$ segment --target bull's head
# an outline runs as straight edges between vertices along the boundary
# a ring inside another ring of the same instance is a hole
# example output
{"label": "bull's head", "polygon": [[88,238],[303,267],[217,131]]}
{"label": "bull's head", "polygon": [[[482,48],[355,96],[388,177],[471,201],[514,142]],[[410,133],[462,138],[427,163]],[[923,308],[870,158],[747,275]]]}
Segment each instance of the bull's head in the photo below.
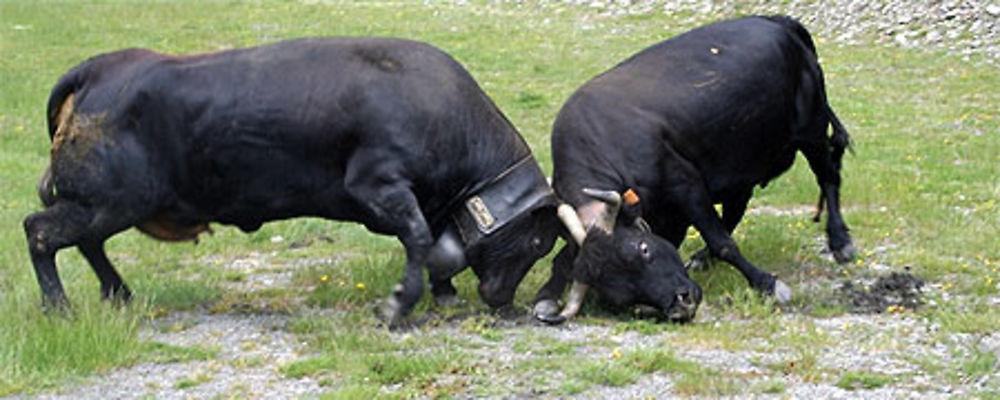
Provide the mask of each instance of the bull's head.
{"label": "bull's head", "polygon": [[629,221],[619,221],[618,214],[622,200],[618,192],[583,189],[586,194],[598,201],[581,214],[568,205],[561,205],[558,214],[579,248],[570,274],[574,281],[566,306],[560,313],[551,301],[540,301],[535,308],[536,317],[548,323],[561,323],[578,312],[588,288],[593,288],[603,300],[617,307],[644,305],[654,307],[668,320],[680,322],[690,321],[694,316],[701,299],[701,288],[689,278],[683,263],[675,247],[665,240],[651,233],[647,225],[639,218]]}
{"label": "bull's head", "polygon": [[463,207],[453,215],[453,223],[440,237],[431,252],[427,265],[440,277],[450,277],[467,266],[471,267],[480,280],[479,293],[484,302],[494,308],[510,304],[521,281],[536,261],[550,252],[560,231],[559,222],[555,215],[556,198],[534,158],[526,157],[497,177],[475,195],[465,200]]}

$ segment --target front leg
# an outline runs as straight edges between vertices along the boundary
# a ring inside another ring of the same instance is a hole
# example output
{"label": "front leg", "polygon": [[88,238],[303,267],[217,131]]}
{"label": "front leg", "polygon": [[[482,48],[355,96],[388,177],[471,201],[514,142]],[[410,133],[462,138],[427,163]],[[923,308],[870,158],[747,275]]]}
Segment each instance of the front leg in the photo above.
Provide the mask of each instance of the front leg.
{"label": "front leg", "polygon": [[[729,235],[732,236],[733,232],[745,214],[748,203],[752,195],[752,189],[735,197],[726,199],[722,203],[722,221]],[[709,248],[706,246],[694,254],[686,265],[687,269],[692,270],[704,270],[711,266],[712,260]]]}
{"label": "front leg", "polygon": [[433,237],[419,206],[417,199],[410,189],[410,182],[396,178],[398,174],[390,173],[392,167],[359,157],[364,162],[354,162],[349,166],[345,183],[348,191],[356,200],[365,205],[374,217],[378,230],[397,236],[405,248],[406,256],[406,263],[401,283],[394,288],[393,293],[379,311],[381,318],[389,323],[389,327],[397,327],[410,312],[422,295],[423,287],[423,269],[427,262],[433,243]]}
{"label": "front leg", "polygon": [[725,225],[714,208],[704,180],[698,170],[677,153],[673,152],[665,159],[664,167],[665,185],[670,199],[692,222],[706,243],[712,255],[730,264],[739,270],[753,288],[763,293],[773,295],[779,303],[787,302],[792,297],[790,288],[770,273],[760,270],[743,257]]}
{"label": "front leg", "polygon": [[115,301],[117,303],[126,303],[130,301],[132,297],[132,293],[122,279],[110,262],[104,249],[104,241],[85,241],[78,245],[78,248],[99,278],[101,285],[101,294],[103,299]]}

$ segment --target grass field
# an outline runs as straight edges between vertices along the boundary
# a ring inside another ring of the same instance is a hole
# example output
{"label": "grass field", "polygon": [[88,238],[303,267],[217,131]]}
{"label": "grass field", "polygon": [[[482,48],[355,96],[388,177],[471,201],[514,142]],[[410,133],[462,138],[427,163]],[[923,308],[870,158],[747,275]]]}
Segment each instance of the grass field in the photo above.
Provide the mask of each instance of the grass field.
{"label": "grass field", "polygon": [[[473,344],[434,335],[434,322],[426,325],[427,335],[401,337],[384,331],[371,316],[370,304],[386,295],[401,274],[402,250],[394,239],[376,236],[355,225],[304,219],[271,224],[250,235],[222,225],[197,245],[158,243],[132,230],[109,241],[108,253],[137,296],[135,304],[119,309],[98,301],[98,279],[74,249],[59,253],[60,272],[75,310],[70,316],[44,316],[21,225],[24,216],[41,208],[34,187],[49,157],[43,112],[49,90],[63,72],[94,54],[129,47],[146,47],[165,52],[205,52],[311,35],[367,35],[405,37],[430,42],[459,59],[525,136],[546,171],[550,171],[548,129],[562,102],[577,86],[636,51],[696,25],[685,15],[598,16],[583,7],[547,5],[308,1],[130,2],[66,2],[2,1],[0,11],[0,394],[35,393],[134,363],[212,357],[211,350],[162,346],[139,338],[143,324],[179,310],[210,312],[280,312],[292,315],[291,331],[307,339],[316,356],[278,366],[286,376],[315,376],[327,381],[331,397],[494,395],[478,378],[504,373],[491,370]],[[853,136],[856,153],[845,158],[843,198],[845,215],[860,253],[856,262],[840,267],[819,252],[825,240],[821,226],[808,221],[808,214],[759,212],[747,217],[734,235],[748,259],[777,274],[797,292],[791,306],[779,308],[746,292],[744,280],[728,266],[694,274],[707,293],[703,313],[693,325],[675,327],[604,314],[591,304],[580,323],[651,333],[683,329],[688,344],[743,349],[772,337],[783,314],[801,314],[801,333],[769,346],[789,348],[798,364],[766,364],[777,373],[849,387],[888,386],[908,378],[856,371],[831,377],[809,362],[829,337],[810,333],[815,320],[847,313],[835,294],[836,282],[907,269],[927,280],[928,306],[898,312],[900,318],[915,318],[935,326],[930,341],[953,334],[988,335],[1000,330],[1000,69],[928,51],[908,51],[878,46],[842,46],[819,36],[818,47],[826,73],[830,102]],[[664,350],[619,354],[608,361],[580,360],[570,344],[542,336],[523,340],[515,345],[545,356],[520,362],[522,373],[566,366],[564,383],[539,382],[545,393],[571,395],[596,385],[622,386],[652,372],[674,374],[676,394],[782,393],[785,384],[779,380],[747,386]],[[787,174],[756,194],[751,209],[795,211],[813,205],[818,191],[803,159]],[[954,349],[973,356],[954,362],[914,359],[945,382],[997,375],[997,349]],[[254,292],[227,289],[249,280],[252,272],[230,268],[232,261],[262,254],[271,265],[290,271],[291,285]],[[526,314],[530,299],[548,274],[548,258],[539,262],[517,292],[517,304]],[[489,340],[508,334],[494,327],[488,313],[460,321],[461,329]],[[475,278],[466,272],[456,281],[466,306],[448,312],[486,311],[475,293]],[[1000,383],[993,379],[972,394],[997,397]],[[449,386],[436,378],[449,375],[473,377]],[[695,238],[682,248],[685,257],[702,246]],[[319,318],[303,311],[315,307],[334,311]],[[432,308],[426,297],[415,312],[418,318]]]}

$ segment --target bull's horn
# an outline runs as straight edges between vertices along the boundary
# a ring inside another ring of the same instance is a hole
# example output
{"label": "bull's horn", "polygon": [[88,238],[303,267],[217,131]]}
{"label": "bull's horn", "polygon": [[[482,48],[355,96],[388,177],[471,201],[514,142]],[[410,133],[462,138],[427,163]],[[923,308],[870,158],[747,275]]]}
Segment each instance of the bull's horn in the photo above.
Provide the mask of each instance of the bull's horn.
{"label": "bull's horn", "polygon": [[[545,322],[552,324],[559,324],[576,315],[580,309],[588,289],[587,285],[578,281],[574,281],[569,294],[566,305],[558,315],[535,315],[540,319]],[[575,209],[571,206],[567,204],[561,204],[557,209],[557,214],[569,232],[574,241],[579,246],[581,247],[586,238],[586,231]],[[616,217],[620,202],[620,195],[618,198],[618,206],[612,206],[615,217],[612,217],[612,223]],[[615,199],[605,200],[601,200],[609,203]],[[601,229],[611,232],[602,226]],[[612,192],[616,197],[618,193]]]}
{"label": "bull's horn", "polygon": [[562,204],[557,208],[557,213],[559,218],[567,229],[575,243],[581,247],[586,237],[586,232],[580,219],[574,208],[567,204]]}
{"label": "bull's horn", "polygon": [[559,315],[547,310],[551,307],[555,307],[555,302],[552,300],[547,300],[536,304],[535,313],[536,318],[543,322],[552,325],[557,325],[563,323],[577,314],[582,305],[588,286],[581,282],[574,280],[567,303]]}
{"label": "bull's horn", "polygon": [[603,202],[608,206],[600,219],[594,224],[610,235],[613,231],[619,210],[621,206],[621,195],[617,192],[613,190],[600,190],[588,188],[584,188],[583,191],[586,195]]}
{"label": "bull's horn", "polygon": [[560,317],[564,319],[569,319],[576,315],[580,309],[588,289],[587,285],[578,281],[574,281],[572,285],[570,293],[568,297],[567,302],[560,314]]}

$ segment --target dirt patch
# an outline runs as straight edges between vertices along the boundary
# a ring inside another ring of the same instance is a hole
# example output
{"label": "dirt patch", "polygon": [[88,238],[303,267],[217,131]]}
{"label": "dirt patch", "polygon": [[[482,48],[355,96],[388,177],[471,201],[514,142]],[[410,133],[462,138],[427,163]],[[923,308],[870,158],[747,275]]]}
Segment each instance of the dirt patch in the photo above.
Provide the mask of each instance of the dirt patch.
{"label": "dirt patch", "polygon": [[869,284],[853,281],[845,281],[840,288],[840,294],[842,299],[851,312],[862,314],[874,314],[905,309],[915,309],[924,304],[922,289],[924,285],[924,280],[908,272],[893,272],[879,277]]}

